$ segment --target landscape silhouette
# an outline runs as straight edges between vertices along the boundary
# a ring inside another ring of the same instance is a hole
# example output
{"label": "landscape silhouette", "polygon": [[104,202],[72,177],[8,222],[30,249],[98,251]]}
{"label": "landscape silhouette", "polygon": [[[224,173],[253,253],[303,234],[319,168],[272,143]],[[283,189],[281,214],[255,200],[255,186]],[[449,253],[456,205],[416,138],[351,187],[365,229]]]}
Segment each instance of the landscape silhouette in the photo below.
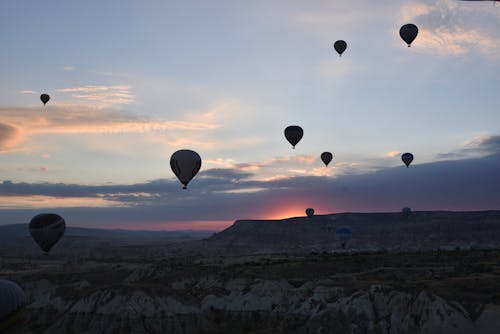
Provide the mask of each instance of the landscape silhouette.
{"label": "landscape silhouette", "polygon": [[2,46],[0,109],[0,333],[497,333],[500,325],[500,95],[497,91],[500,77],[500,13],[494,1],[438,0],[309,3],[300,1],[206,2],[195,1],[142,3],[131,0],[102,2],[93,0],[83,3],[29,1],[6,4],[0,12]]}

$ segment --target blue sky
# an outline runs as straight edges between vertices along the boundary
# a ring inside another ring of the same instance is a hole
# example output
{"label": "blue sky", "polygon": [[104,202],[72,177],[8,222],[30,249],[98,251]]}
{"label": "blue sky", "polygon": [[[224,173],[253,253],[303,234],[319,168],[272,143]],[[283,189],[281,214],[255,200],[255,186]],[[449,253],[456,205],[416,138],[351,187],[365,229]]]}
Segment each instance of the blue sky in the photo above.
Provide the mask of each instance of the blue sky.
{"label": "blue sky", "polygon": [[[0,73],[0,224],[28,221],[32,213],[49,210],[66,213],[68,224],[103,226],[174,228],[181,226],[221,226],[239,218],[269,218],[301,213],[309,205],[326,213],[347,210],[398,210],[403,204],[422,209],[499,209],[500,192],[491,186],[480,204],[454,193],[455,198],[430,203],[421,195],[400,202],[387,188],[377,189],[378,196],[389,201],[376,206],[367,198],[334,193],[318,185],[373,180],[402,167],[400,154],[409,151],[415,154],[414,168],[440,168],[440,163],[471,164],[481,170],[479,162],[491,163],[498,152],[495,143],[500,131],[499,101],[500,61],[500,9],[490,4],[448,0],[428,1],[254,1],[250,2],[218,1],[118,1],[19,1],[0,4]],[[170,154],[183,147],[197,151],[203,159],[201,174],[191,182],[188,196],[181,189],[169,167]],[[301,125],[305,136],[294,151],[285,140],[282,132],[287,125]],[[413,22],[421,31],[410,49],[398,36],[400,25]],[[339,58],[331,46],[336,39],[346,39],[349,49]],[[335,158],[328,168],[322,166],[319,156],[324,151],[331,151]],[[141,218],[122,225],[120,212],[131,212]],[[231,194],[233,209],[214,208],[226,200],[219,194]],[[309,199],[291,196],[287,189],[300,188]],[[106,218],[93,225],[88,218],[107,211]],[[44,108],[39,99],[41,92],[51,94],[51,100]],[[498,181],[493,167],[484,178]],[[359,184],[369,193],[371,181]],[[47,186],[60,190],[47,193]],[[308,187],[302,180],[314,180]]]}

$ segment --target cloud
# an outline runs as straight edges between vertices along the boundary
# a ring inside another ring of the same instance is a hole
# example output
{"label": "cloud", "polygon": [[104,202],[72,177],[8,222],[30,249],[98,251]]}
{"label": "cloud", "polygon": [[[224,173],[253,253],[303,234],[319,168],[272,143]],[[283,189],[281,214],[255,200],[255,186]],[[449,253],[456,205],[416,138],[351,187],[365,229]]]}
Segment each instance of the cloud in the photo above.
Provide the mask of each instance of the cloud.
{"label": "cloud", "polygon": [[13,208],[32,209],[59,208],[85,208],[83,207],[94,208],[124,207],[127,205],[122,202],[118,202],[100,198],[90,197],[66,197],[62,198],[47,196],[30,195],[30,196],[0,196],[0,209],[9,209]]}
{"label": "cloud", "polygon": [[436,155],[436,159],[441,160],[452,160],[474,158],[482,157],[495,154],[500,154],[500,136],[484,136],[472,140],[466,143],[458,149],[453,151],[444,153],[440,153]]}
{"label": "cloud", "polygon": [[21,131],[17,128],[11,125],[3,123],[0,123],[0,152],[4,152],[17,143],[21,138]]}
{"label": "cloud", "polygon": [[135,97],[133,94],[129,85],[86,85],[86,86],[62,88],[55,90],[57,93],[68,94],[75,100],[79,102],[85,102],[95,104],[102,106],[111,106],[131,104],[131,103],[135,102]]}
{"label": "cloud", "polygon": [[401,152],[397,151],[391,151],[387,153],[386,156],[389,157],[393,158],[398,156],[401,155]]}
{"label": "cloud", "polygon": [[[409,169],[402,166],[386,168],[369,173],[354,175],[341,175],[336,177],[304,175],[277,177],[263,181],[256,179],[256,174],[235,169],[209,169],[201,172],[189,185],[185,191],[176,179],[158,180],[128,185],[90,185],[42,183],[17,183],[6,181],[0,184],[0,200],[4,205],[0,215],[0,221],[7,221],[6,217],[19,221],[32,213],[36,212],[36,201],[40,200],[40,207],[51,208],[69,218],[73,225],[89,226],[124,227],[152,224],[169,228],[171,222],[177,226],[184,221],[188,228],[190,221],[204,221],[229,222],[236,219],[252,218],[259,219],[277,218],[281,215],[301,213],[307,207],[314,207],[318,213],[326,213],[350,211],[398,211],[403,207],[408,206],[415,210],[473,210],[500,209],[500,175],[497,170],[500,163],[500,154],[496,153],[483,157],[412,165]],[[478,140],[477,145],[491,151],[499,151],[500,137],[493,136]],[[85,199],[79,204],[79,198]]]}
{"label": "cloud", "polygon": [[71,71],[75,70],[75,67],[73,66],[64,66],[63,69],[65,71]]}
{"label": "cloud", "polygon": [[254,175],[251,173],[246,173],[236,169],[225,168],[216,168],[200,172],[199,176],[202,177],[218,178],[219,179],[238,181],[239,180],[251,178],[250,177]]}
{"label": "cloud", "polygon": [[169,135],[173,138],[183,138],[179,134],[183,132],[196,132],[199,136],[200,132],[213,130],[222,126],[218,123],[205,120],[198,121],[191,115],[188,120],[167,120],[155,119],[115,109],[104,109],[82,105],[70,105],[52,106],[50,111],[40,113],[39,109],[25,108],[0,108],[5,123],[0,123],[0,151],[4,150],[9,146],[19,142],[27,136],[32,137],[39,135],[78,134],[104,134],[164,132],[170,130]]}
{"label": "cloud", "polygon": [[414,44],[420,51],[443,56],[453,55],[458,56],[472,52],[477,52],[489,57],[497,59],[500,57],[500,44],[496,37],[498,16],[483,7],[466,7],[449,0],[440,0],[435,2],[406,4],[401,7],[398,19],[401,24],[411,22],[419,25],[419,34]]}

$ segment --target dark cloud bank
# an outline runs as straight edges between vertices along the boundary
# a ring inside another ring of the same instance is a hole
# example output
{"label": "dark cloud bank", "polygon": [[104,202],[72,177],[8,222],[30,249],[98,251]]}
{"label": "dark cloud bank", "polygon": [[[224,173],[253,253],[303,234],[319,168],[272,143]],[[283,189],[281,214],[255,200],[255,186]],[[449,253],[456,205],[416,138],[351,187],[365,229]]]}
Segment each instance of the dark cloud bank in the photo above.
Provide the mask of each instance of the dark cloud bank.
{"label": "dark cloud bank", "polygon": [[[252,181],[253,174],[233,169],[214,169],[202,171],[185,191],[176,180],[157,180],[139,184],[90,186],[72,184],[30,183],[13,183],[5,180],[0,186],[0,196],[28,195],[44,195],[66,197],[98,197],[123,203],[128,207],[90,208],[59,208],[36,210],[3,209],[0,213],[0,224],[19,223],[25,222],[39,212],[55,211],[64,216],[69,224],[75,226],[100,227],[147,227],[148,223],[165,222],[165,228],[169,229],[168,222],[186,222],[186,228],[190,221],[230,221],[249,218],[261,218],[272,209],[293,205],[304,208],[312,206],[319,209],[319,213],[328,213],[350,211],[399,211],[404,205],[416,210],[475,210],[500,209],[500,135],[480,141],[475,148],[490,155],[478,158],[443,161],[418,165],[418,155],[413,166],[389,168],[366,174],[340,176],[336,178],[307,176],[270,181]],[[448,156],[457,158],[467,156],[469,147]]]}

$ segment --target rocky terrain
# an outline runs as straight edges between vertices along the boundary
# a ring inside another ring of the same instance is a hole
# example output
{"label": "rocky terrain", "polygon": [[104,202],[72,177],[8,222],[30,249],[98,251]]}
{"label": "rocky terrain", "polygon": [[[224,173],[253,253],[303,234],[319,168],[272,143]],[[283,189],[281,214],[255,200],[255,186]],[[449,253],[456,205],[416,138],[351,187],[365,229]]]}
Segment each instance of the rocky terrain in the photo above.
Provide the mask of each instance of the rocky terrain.
{"label": "rocky terrain", "polygon": [[98,260],[30,260],[14,258],[2,258],[0,276],[16,281],[25,289],[29,300],[23,333],[472,333],[494,333],[500,327],[500,250],[463,250],[408,253],[378,252],[374,253],[312,254],[305,256],[271,255],[227,257],[177,257],[122,261]]}
{"label": "rocky terrain", "polygon": [[[98,235],[68,233],[50,256],[42,255],[26,236],[0,228],[0,270],[0,277],[15,281],[26,291],[28,303],[21,333],[319,333],[497,333],[500,321],[500,211],[481,212],[415,212],[406,216],[399,213],[348,213],[270,221],[237,221],[230,228],[200,240],[201,235],[134,236]],[[354,233],[345,250],[333,234],[337,226],[350,226]]]}

